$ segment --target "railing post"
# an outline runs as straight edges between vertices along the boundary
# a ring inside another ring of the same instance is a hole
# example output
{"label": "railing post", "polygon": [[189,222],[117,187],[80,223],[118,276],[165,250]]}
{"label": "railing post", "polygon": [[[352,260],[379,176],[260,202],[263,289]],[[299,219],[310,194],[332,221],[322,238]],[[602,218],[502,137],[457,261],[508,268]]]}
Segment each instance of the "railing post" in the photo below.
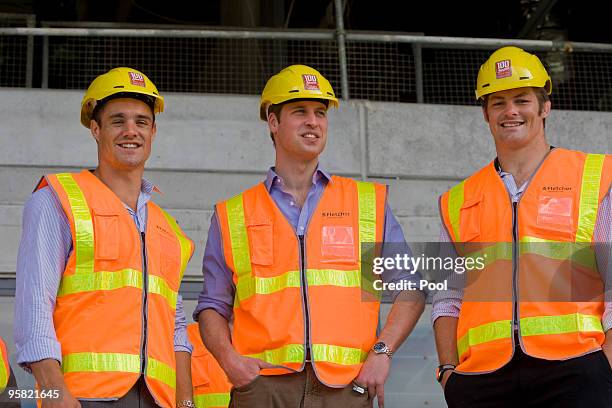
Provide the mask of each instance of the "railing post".
{"label": "railing post", "polygon": [[422,48],[420,44],[414,44],[412,45],[414,60],[415,78],[417,103],[424,103],[423,82],[422,52]]}
{"label": "railing post", "polygon": [[342,0],[334,0],[336,13],[336,33],[338,46],[341,80],[341,89],[342,97],[345,101],[349,100],[348,71],[347,68],[347,63],[345,41],[346,34],[344,29]]}

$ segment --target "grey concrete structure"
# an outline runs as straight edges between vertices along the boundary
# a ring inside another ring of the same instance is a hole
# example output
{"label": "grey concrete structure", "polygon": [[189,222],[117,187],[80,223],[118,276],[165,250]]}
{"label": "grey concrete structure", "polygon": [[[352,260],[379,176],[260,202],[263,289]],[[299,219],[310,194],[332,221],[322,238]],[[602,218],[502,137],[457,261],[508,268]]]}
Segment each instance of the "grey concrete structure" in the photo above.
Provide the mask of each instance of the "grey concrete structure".
{"label": "grey concrete structure", "polygon": [[[363,176],[390,185],[390,204],[410,241],[436,241],[439,233],[437,197],[455,183],[487,163],[494,155],[494,147],[486,124],[478,107],[382,103],[352,101],[331,114],[328,146],[322,160],[322,165],[332,173],[359,178]],[[158,117],[158,132],[146,175],[164,192],[155,200],[170,211],[196,243],[196,252],[188,267],[187,279],[199,281],[203,249],[214,203],[237,193],[261,180],[274,158],[273,148],[264,123],[258,120],[258,97],[170,94],[166,96],[166,111]],[[39,178],[46,173],[92,167],[96,164],[96,150],[94,140],[79,122],[80,91],[59,91],[0,89],[0,244],[0,277],[14,277],[17,249],[21,232],[22,207]],[[441,391],[432,379],[436,361],[428,310],[422,318],[416,331],[394,359],[394,375],[388,383],[387,407],[444,407]],[[612,114],[596,112],[558,111],[554,110],[547,122],[547,134],[551,144],[593,152],[609,152],[612,129]],[[12,299],[0,299],[0,335],[11,338]],[[186,302],[187,312],[193,310],[194,302]]]}

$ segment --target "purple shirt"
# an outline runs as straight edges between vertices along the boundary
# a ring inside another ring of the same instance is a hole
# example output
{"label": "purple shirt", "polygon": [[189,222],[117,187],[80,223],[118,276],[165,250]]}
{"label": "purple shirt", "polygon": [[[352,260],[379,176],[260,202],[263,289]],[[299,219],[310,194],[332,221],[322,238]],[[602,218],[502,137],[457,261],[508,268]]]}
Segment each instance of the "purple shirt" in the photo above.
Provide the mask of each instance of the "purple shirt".
{"label": "purple shirt", "polygon": [[[199,295],[198,304],[193,314],[194,321],[203,309],[212,309],[230,321],[233,314],[233,310],[235,287],[232,277],[232,272],[225,262],[218,218],[215,211],[212,217],[203,260],[203,269],[204,281],[203,290]],[[284,190],[284,183],[281,177],[275,173],[274,169],[270,168],[264,183],[274,201],[298,235],[304,235],[309,221],[327,184],[332,181],[330,175],[320,168],[313,175],[312,186],[301,209],[296,205],[294,197]],[[405,244],[404,234],[397,220],[387,205],[385,212],[385,224],[383,242]],[[387,270],[381,276],[385,282],[394,282],[402,280],[419,282],[421,276],[418,272],[413,274],[408,270]],[[388,246],[386,252],[383,244],[382,256],[394,256],[398,247],[390,249],[396,251],[390,254]],[[412,256],[409,246],[405,245],[405,251],[408,256]],[[392,295],[397,296],[398,290]]]}
{"label": "purple shirt", "polygon": [[[446,316],[459,318],[463,295],[462,283],[457,281],[455,285],[451,285],[451,279],[449,279],[449,289],[433,294],[432,325],[438,317]],[[594,231],[594,242],[612,242],[612,189],[599,206],[599,210]],[[609,245],[596,252],[598,268],[604,280],[606,293],[611,283],[606,277],[608,273],[612,273],[612,258],[609,253]],[[514,203],[518,202],[528,183],[526,181],[519,189],[512,174],[499,169],[498,172],[504,184]],[[602,321],[604,332],[612,328],[612,306],[611,302],[606,302]],[[457,255],[452,246],[445,245],[441,247],[450,253],[441,253],[440,257],[456,257]],[[441,225],[440,242],[448,242],[452,241],[444,225]]]}
{"label": "purple shirt", "polygon": [[[23,229],[17,261],[14,325],[14,334],[17,353],[17,362],[25,368],[31,363],[50,358],[62,362],[61,346],[58,341],[53,323],[53,314],[57,292],[66,263],[73,249],[70,225],[59,200],[55,194],[48,186],[33,193],[25,205],[23,216]],[[183,309],[181,295],[177,297],[175,330],[174,337],[175,351],[192,352],[192,347],[188,340],[186,330],[186,319]],[[143,179],[136,212],[126,206],[140,232],[145,231],[147,214],[146,205],[154,189],[154,185]]]}

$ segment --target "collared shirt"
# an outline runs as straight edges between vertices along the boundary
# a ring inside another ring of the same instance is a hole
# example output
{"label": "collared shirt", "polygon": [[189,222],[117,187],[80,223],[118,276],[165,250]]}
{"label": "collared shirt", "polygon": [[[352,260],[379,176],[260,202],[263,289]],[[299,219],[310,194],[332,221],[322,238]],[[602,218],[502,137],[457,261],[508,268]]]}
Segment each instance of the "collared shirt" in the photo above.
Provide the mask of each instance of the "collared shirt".
{"label": "collared shirt", "polygon": [[[193,314],[194,320],[197,320],[197,316],[203,309],[212,309],[230,321],[233,314],[235,287],[232,277],[232,273],[225,261],[218,217],[215,211],[212,217],[203,262],[204,285],[198,300],[198,304]],[[270,168],[264,183],[273,200],[299,236],[304,235],[311,217],[328,182],[333,182],[330,175],[318,167],[313,175],[311,187],[302,208],[297,205],[293,196],[286,191],[283,179],[275,172],[274,168]],[[382,251],[381,256],[393,257],[400,247],[411,257],[410,249],[406,243],[402,229],[387,204],[385,211],[385,222]],[[417,285],[420,279],[420,274],[409,269],[396,270],[386,270],[381,276],[383,282],[412,281]],[[404,245],[385,246],[384,243],[395,243]],[[400,291],[395,291],[393,297],[397,296]]]}
{"label": "collared shirt", "polygon": [[[14,321],[14,334],[17,353],[17,362],[25,368],[31,363],[46,359],[54,359],[62,363],[61,346],[57,338],[53,322],[53,314],[57,293],[66,263],[72,251],[72,239],[69,221],[56,195],[48,186],[33,193],[25,205],[23,216],[23,230],[18,255],[17,264]],[[139,231],[144,232],[146,228],[147,212],[147,204],[155,187],[152,183],[143,179],[135,213],[129,206],[123,204],[132,217]],[[186,327],[187,323],[182,304],[182,298],[179,294],[177,301],[174,340],[174,351],[192,352],[192,347],[187,338]]]}
{"label": "collared shirt", "polygon": [[[449,279],[449,289],[433,295],[432,324],[439,317],[445,316],[458,318],[464,293],[459,289],[462,284],[450,285]],[[594,231],[594,242],[612,243],[612,188],[608,195],[604,197],[600,205]],[[597,266],[604,281],[606,293],[610,290],[612,283],[606,276],[612,272],[612,258],[609,253],[609,246],[605,246],[596,251]],[[513,203],[517,203],[528,185],[528,181],[518,188],[512,174],[497,168],[499,174],[511,198]],[[606,302],[602,323],[604,332],[612,328],[612,302]],[[450,253],[441,253],[440,257],[457,257],[456,253],[451,245],[444,245],[442,250]],[[440,242],[450,243],[452,240],[443,224],[440,231]]]}

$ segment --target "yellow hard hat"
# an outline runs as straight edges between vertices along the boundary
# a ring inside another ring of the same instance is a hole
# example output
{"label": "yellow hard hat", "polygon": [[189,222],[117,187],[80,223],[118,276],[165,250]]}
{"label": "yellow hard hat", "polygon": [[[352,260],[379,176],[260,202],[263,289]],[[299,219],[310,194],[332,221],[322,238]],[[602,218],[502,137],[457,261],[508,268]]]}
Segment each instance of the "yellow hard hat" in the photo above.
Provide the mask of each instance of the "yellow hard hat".
{"label": "yellow hard hat", "polygon": [[488,94],[500,91],[525,87],[537,87],[544,88],[549,95],[552,91],[552,84],[551,79],[539,58],[535,55],[513,46],[509,46],[501,48],[494,52],[484,64],[480,68],[477,80],[475,94],[477,100]]}
{"label": "yellow hard hat", "polygon": [[150,81],[148,77],[141,72],[132,68],[122,67],[112,69],[106,73],[99,76],[92,81],[83,98],[81,105],[81,122],[85,127],[89,128],[93,112],[98,102],[110,96],[117,94],[127,94],[126,97],[130,94],[137,94],[152,97],[154,101],[153,113],[156,114],[164,111],[164,99],[159,93],[155,85]]}
{"label": "yellow hard hat", "polygon": [[267,111],[270,105],[281,103],[296,99],[318,99],[327,100],[331,106],[338,108],[338,102],[333,89],[329,81],[316,70],[308,66],[302,65],[291,65],[270,78],[267,82],[261,95],[260,110],[260,118],[265,121],[267,120]]}

